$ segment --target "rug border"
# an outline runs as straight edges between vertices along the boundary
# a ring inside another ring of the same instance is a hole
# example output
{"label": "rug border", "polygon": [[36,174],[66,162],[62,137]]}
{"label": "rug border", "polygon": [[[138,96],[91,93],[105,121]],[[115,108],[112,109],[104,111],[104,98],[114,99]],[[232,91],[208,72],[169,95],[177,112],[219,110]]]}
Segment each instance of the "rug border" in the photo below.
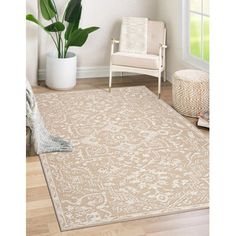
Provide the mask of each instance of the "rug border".
{"label": "rug border", "polygon": [[47,178],[44,167],[42,161],[41,157],[40,155],[43,155],[41,154],[40,153],[39,157],[40,162],[44,177],[47,187],[50,197],[54,211],[56,217],[57,223],[58,221],[59,228],[61,232],[63,232],[66,230],[63,230],[59,219],[58,216],[56,207],[54,201],[54,197],[53,199],[52,193],[49,187],[50,184]]}
{"label": "rug border", "polygon": [[78,226],[73,227],[73,226],[63,229],[60,226],[60,231],[63,232],[75,230],[79,230],[82,229],[95,227],[99,226],[115,224],[120,223],[133,221],[140,220],[148,219],[158,217],[182,214],[184,213],[193,212],[210,209],[209,206],[208,202],[207,204],[200,204],[202,205],[198,207],[200,208],[195,207],[197,208],[189,210],[188,209],[179,211],[174,211],[170,213],[160,213],[147,216],[139,217],[134,217],[127,220],[128,219],[119,220],[115,220],[111,222],[109,220],[109,222],[93,224],[78,227]]}
{"label": "rug border", "polygon": [[[60,205],[60,201],[54,197],[55,193],[59,199],[59,196],[56,190],[53,193],[53,189],[56,189],[55,186],[53,179],[51,181],[47,179],[52,178],[51,173],[46,173],[43,163],[48,160],[43,157],[47,154],[40,154],[39,157],[40,162],[49,193],[54,210],[57,221],[61,232],[65,232],[67,231],[80,229],[93,227],[105,225],[114,224],[121,222],[126,222],[130,221],[146,219],[156,217],[171,215],[179,214],[187,212],[196,211],[207,209],[209,209],[209,203],[199,204],[195,205],[195,207],[190,209],[176,210],[170,213],[156,213],[152,214],[148,213],[148,216],[139,217],[130,217],[129,219],[115,220],[107,222],[92,224],[84,226],[78,226],[73,225],[68,227],[62,225],[64,221],[65,225],[67,225],[61,206],[56,208],[56,202]],[[143,85],[141,86],[133,86],[117,87],[113,88],[114,90],[130,88],[145,88],[146,91],[166,108],[171,112],[172,112],[179,116],[191,130],[195,132],[202,138],[209,143],[209,139],[193,124],[183,116],[179,113],[171,106],[162,100],[158,98],[156,94],[148,88]],[[108,89],[100,88],[102,89],[92,89],[76,91],[58,91],[54,92],[40,93],[36,94],[36,100],[38,96],[42,96],[50,94],[67,94],[74,93],[93,92],[100,91],[108,92]],[[63,219],[63,222],[60,221],[59,216],[60,214]]]}

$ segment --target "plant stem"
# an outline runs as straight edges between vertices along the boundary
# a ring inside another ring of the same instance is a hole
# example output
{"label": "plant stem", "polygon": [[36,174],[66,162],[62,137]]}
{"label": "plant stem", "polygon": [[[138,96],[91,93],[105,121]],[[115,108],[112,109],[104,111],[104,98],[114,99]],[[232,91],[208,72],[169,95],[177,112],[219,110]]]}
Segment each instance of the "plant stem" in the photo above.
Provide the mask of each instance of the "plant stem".
{"label": "plant stem", "polygon": [[[57,39],[58,47],[57,45],[58,54],[58,58],[64,57],[63,56],[63,49],[61,47],[62,45],[61,44],[62,42],[61,33],[55,32],[55,34]],[[56,12],[55,19],[57,21],[59,21],[58,12],[56,5],[54,1],[55,0],[52,0],[52,2],[54,6]]]}
{"label": "plant stem", "polygon": [[56,13],[55,17],[58,22],[59,20],[58,15],[58,11],[55,3],[54,0],[52,0],[52,2],[56,11]]}
{"label": "plant stem", "polygon": [[[68,50],[66,46],[67,41],[64,37],[64,46],[63,43],[63,39],[62,42],[62,52],[63,58],[66,58],[67,50]],[[66,8],[68,7],[66,7],[63,14],[62,20],[62,24],[64,24],[66,12]]]}
{"label": "plant stem", "polygon": [[65,38],[64,43],[64,53],[63,57],[65,58],[66,56],[66,52],[67,54],[66,48],[67,40]]}
{"label": "plant stem", "polygon": [[50,33],[46,31],[50,36],[52,39],[57,49],[58,53],[60,52],[59,47],[56,41],[51,34],[52,33]]}
{"label": "plant stem", "polygon": [[58,43],[58,58],[61,58],[61,39],[59,35],[59,33],[54,33],[57,35]]}
{"label": "plant stem", "polygon": [[62,19],[62,23],[64,23],[66,11],[66,10],[65,8],[64,13]]}
{"label": "plant stem", "polygon": [[68,48],[65,44],[64,55],[64,59],[66,57],[68,49]]}
{"label": "plant stem", "polygon": [[60,53],[60,57],[63,58],[63,41],[61,36],[61,32],[58,33],[59,41]]}
{"label": "plant stem", "polygon": [[61,36],[61,32],[60,31],[59,35],[61,42],[61,53],[62,59],[64,56],[64,49],[63,40]]}

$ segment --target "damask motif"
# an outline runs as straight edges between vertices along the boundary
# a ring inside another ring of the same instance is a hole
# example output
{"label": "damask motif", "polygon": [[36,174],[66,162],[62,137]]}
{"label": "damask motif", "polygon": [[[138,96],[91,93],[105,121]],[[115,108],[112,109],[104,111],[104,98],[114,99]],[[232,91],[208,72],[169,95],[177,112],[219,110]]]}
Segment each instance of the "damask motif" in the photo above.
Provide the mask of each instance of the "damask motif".
{"label": "damask motif", "polygon": [[42,165],[60,226],[62,230],[66,230],[135,219],[198,209],[208,207],[208,139],[195,127],[145,87],[114,88],[110,94],[105,90],[94,90],[75,92],[64,92],[41,94],[36,95],[39,108],[46,125],[50,132],[72,142],[74,148],[72,153],[52,153],[40,155]]}

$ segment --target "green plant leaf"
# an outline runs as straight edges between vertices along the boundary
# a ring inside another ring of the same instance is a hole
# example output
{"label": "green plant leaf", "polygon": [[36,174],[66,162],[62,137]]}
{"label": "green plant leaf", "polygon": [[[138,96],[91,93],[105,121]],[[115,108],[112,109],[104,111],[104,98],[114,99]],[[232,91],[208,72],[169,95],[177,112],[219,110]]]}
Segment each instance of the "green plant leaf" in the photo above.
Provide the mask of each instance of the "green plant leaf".
{"label": "green plant leaf", "polygon": [[82,9],[81,0],[70,0],[70,2],[69,2],[65,11],[65,20],[70,23],[74,23],[73,22],[79,23],[81,17]]}
{"label": "green plant leaf", "polygon": [[61,22],[56,22],[54,23],[53,23],[45,27],[44,29],[49,32],[60,32],[64,31],[65,27]]}
{"label": "green plant leaf", "polygon": [[71,35],[68,41],[66,46],[68,47],[72,46],[76,46],[79,47],[83,46],[86,41],[88,37],[88,33],[84,30],[80,29],[78,29],[74,31]]}
{"label": "green plant leaf", "polygon": [[41,22],[37,19],[36,19],[34,15],[30,14],[27,14],[26,16],[26,20],[33,22],[38,25],[44,28],[44,27]]}
{"label": "green plant leaf", "polygon": [[78,29],[78,24],[75,22],[71,23],[69,23],[66,29],[66,31],[64,37],[67,41],[68,40],[73,32],[77,29]]}
{"label": "green plant leaf", "polygon": [[91,27],[83,29],[85,31],[89,34],[99,29],[99,27],[98,27],[92,26],[94,27]]}
{"label": "green plant leaf", "polygon": [[57,14],[57,12],[51,0],[40,0],[40,7],[42,15],[45,18],[43,19],[50,20]]}

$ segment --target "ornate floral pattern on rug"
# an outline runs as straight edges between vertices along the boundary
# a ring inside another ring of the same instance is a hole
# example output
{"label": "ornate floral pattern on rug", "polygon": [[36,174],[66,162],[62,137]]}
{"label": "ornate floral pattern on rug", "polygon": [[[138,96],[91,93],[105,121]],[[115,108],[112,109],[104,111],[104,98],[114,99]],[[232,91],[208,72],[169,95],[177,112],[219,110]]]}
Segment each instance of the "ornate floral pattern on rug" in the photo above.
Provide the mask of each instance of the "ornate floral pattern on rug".
{"label": "ornate floral pattern on rug", "polygon": [[114,88],[110,94],[105,90],[94,90],[75,92],[64,92],[40,94],[36,96],[42,116],[48,129],[54,134],[71,141],[74,147],[73,153],[53,153],[40,155],[41,161],[59,223],[62,230],[66,230],[147,217],[186,211],[208,207],[208,139],[195,127],[145,87]]}

